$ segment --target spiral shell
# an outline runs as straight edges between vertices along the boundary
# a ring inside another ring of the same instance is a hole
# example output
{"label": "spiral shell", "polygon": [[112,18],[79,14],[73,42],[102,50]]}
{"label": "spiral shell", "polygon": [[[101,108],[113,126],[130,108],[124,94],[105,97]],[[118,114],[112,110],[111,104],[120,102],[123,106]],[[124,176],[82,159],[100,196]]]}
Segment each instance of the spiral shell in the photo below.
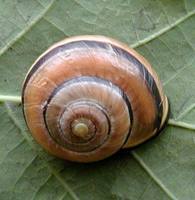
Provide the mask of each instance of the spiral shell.
{"label": "spiral shell", "polygon": [[168,112],[168,102],[166,97],[163,93],[161,84],[156,74],[147,61],[139,54],[125,45],[115,40],[101,36],[79,36],[66,39],[54,45],[50,48],[37,59],[29,71],[24,82],[22,98],[24,115],[28,126],[35,139],[48,151],[53,154],[64,159],[80,162],[90,162],[103,159],[113,154],[122,148],[127,148],[134,147],[140,144],[154,136],[160,131],[166,120]]}

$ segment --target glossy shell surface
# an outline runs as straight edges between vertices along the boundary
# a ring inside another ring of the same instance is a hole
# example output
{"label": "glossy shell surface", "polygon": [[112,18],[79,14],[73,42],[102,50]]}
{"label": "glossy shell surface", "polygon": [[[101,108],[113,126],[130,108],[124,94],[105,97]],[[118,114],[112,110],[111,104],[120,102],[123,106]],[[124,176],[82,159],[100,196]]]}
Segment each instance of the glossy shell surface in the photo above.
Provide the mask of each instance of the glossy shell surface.
{"label": "glossy shell surface", "polygon": [[24,82],[23,91],[23,108],[26,121],[29,128],[35,139],[48,151],[53,154],[64,159],[80,162],[90,162],[103,159],[113,154],[121,148],[125,148],[134,147],[153,137],[162,127],[166,120],[168,112],[168,101],[162,90],[162,86],[155,72],[147,61],[138,53],[124,44],[112,39],[102,36],[79,36],[66,39],[52,46],[35,61],[28,73]]}

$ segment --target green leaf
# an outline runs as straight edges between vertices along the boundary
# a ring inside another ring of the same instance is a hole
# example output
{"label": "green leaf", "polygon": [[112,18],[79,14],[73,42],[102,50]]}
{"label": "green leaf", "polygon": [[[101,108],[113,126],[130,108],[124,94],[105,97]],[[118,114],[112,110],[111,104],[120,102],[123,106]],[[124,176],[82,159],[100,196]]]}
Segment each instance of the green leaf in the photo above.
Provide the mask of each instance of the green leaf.
{"label": "green leaf", "polygon": [[[0,0],[0,102],[0,155],[0,199],[5,200],[14,199],[69,199],[78,200],[95,199],[121,200],[152,199],[183,199],[188,200],[195,199],[195,175],[194,171],[195,161],[195,83],[194,79],[195,75],[195,0],[108,0],[102,1],[94,0],[90,1],[84,0],[33,0],[29,1],[21,0]],[[77,164],[61,160],[47,154],[32,138],[25,124],[20,103],[20,97],[23,79],[34,60],[53,43],[69,36],[83,34],[99,34],[113,37],[126,43],[133,47],[148,59],[159,75],[163,83],[165,92],[169,98],[171,107],[171,114],[169,123],[160,136],[132,151],[123,151],[103,161],[90,164]]]}

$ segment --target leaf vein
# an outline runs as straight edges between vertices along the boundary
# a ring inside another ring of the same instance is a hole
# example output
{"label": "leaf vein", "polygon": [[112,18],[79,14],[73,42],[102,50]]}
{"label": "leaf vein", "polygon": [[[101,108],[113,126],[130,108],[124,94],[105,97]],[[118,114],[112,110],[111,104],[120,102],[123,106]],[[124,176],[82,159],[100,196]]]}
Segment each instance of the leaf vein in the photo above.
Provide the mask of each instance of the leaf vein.
{"label": "leaf vein", "polygon": [[173,119],[169,119],[168,124],[172,126],[178,127],[190,130],[195,131],[195,125],[194,124],[190,124],[185,122],[180,121],[176,121]]}
{"label": "leaf vein", "polygon": [[183,22],[194,15],[195,14],[195,10],[191,10],[193,11],[188,12],[188,14],[182,17],[175,21],[171,24],[163,28],[151,35],[137,42],[134,42],[136,43],[129,45],[133,48],[137,48],[146,44],[162,35],[167,32],[179,25],[179,24]]}
{"label": "leaf vein", "polygon": [[0,51],[0,56],[1,56],[14,44],[21,38],[27,33],[25,32],[27,32],[42,19],[45,14],[50,10],[52,6],[55,1],[53,0],[45,9],[39,16],[38,14],[38,17],[33,21],[32,22],[30,25],[25,28],[18,34],[17,35],[17,36],[8,42],[6,46],[3,47]]}
{"label": "leaf vein", "polygon": [[165,194],[166,193],[169,198],[173,200],[177,200],[177,199],[168,189],[156,176],[151,170],[140,157],[135,151],[132,151],[131,153],[134,158],[146,172],[155,182],[162,190],[162,192],[163,190]]}

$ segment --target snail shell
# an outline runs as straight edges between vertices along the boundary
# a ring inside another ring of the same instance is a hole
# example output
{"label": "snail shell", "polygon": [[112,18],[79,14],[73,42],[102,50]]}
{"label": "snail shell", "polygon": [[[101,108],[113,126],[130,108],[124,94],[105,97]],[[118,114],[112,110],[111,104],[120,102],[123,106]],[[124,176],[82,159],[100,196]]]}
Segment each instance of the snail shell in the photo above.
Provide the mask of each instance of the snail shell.
{"label": "snail shell", "polygon": [[162,128],[166,120],[168,112],[168,102],[166,97],[163,93],[161,84],[156,74],[147,61],[140,55],[132,49],[125,45],[115,40],[101,36],[79,36],[66,39],[60,42],[55,44],[39,57],[28,72],[24,82],[22,98],[24,115],[28,126],[35,139],[48,151],[53,154],[64,159],[80,162],[90,162],[103,159],[113,154],[122,148],[127,148],[134,147],[155,136]]}

